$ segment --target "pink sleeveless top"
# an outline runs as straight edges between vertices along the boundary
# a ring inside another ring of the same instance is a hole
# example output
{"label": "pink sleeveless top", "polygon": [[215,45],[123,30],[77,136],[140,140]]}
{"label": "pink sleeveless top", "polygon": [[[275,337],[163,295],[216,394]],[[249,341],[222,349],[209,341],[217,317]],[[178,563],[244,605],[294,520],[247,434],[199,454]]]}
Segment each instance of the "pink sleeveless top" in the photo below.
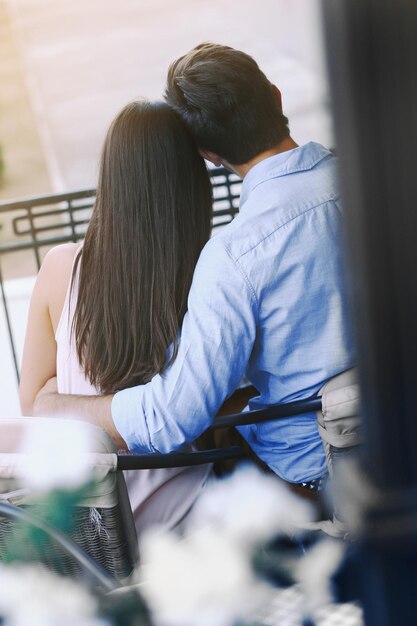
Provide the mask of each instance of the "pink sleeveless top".
{"label": "pink sleeveless top", "polygon": [[[199,494],[211,471],[211,465],[186,468],[173,468],[124,472],[130,500],[138,534],[150,525],[158,524],[166,528],[173,528],[185,517]],[[86,378],[77,358],[74,338],[71,334],[72,319],[78,292],[78,272],[72,292],[69,285],[60,319],[56,330],[55,337],[57,345],[57,378],[58,392],[66,394],[89,395],[98,395],[97,391]]]}

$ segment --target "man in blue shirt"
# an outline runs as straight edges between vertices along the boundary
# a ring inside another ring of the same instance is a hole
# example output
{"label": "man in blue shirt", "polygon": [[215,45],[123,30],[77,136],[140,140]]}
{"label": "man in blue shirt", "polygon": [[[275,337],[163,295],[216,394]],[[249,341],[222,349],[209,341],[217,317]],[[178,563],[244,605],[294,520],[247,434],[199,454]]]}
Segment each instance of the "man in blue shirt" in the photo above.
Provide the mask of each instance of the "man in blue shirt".
{"label": "man in blue shirt", "polygon": [[[172,64],[169,70],[165,99],[178,111],[190,129],[203,156],[217,165],[223,164],[243,178],[239,215],[208,242],[196,266],[176,359],[171,366],[147,384],[118,392],[114,397],[87,398],[40,395],[37,413],[67,409],[103,426],[120,444],[125,442],[130,450],[169,452],[198,437],[209,426],[222,403],[237,388],[244,374],[260,393],[249,403],[252,409],[315,395],[328,379],[353,366],[353,348],[347,317],[342,248],[342,215],[337,187],[335,157],[321,145],[313,142],[299,147],[290,136],[287,119],[282,112],[280,92],[268,80],[250,56],[226,46],[202,44]],[[256,454],[278,475],[291,483],[311,482],[326,473],[325,457],[314,414],[239,428]]]}

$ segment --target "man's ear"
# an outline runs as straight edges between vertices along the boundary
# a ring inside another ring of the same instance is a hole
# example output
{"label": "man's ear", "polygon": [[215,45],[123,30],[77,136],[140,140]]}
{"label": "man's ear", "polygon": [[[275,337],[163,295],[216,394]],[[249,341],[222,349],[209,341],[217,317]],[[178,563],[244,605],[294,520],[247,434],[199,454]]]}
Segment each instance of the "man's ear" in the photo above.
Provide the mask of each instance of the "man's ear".
{"label": "man's ear", "polygon": [[273,84],[271,84],[273,92],[277,101],[279,108],[281,112],[283,111],[282,102],[282,98],[281,93],[277,86]]}
{"label": "man's ear", "polygon": [[205,159],[209,161],[214,165],[219,168],[223,163],[222,164],[222,159],[216,154],[209,151],[199,150],[200,155]]}

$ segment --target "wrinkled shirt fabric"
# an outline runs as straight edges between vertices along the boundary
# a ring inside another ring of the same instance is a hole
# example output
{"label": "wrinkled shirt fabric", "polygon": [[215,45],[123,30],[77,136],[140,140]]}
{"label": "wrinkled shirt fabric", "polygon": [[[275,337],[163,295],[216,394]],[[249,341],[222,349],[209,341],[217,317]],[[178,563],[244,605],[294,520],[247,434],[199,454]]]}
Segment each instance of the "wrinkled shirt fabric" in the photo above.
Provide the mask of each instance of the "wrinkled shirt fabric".
{"label": "wrinkled shirt fabric", "polygon": [[[177,356],[172,365],[145,385],[117,392],[112,401],[112,414],[116,427],[132,452],[169,452],[196,438],[208,427],[221,404],[238,386],[244,374],[259,391],[259,396],[250,401],[250,409],[314,396],[327,380],[354,365],[354,350],[349,324],[344,272],[343,245],[343,219],[337,184],[336,159],[327,149],[314,141],[266,159],[253,167],[243,179],[239,213],[233,221],[212,237],[203,250],[195,270]],[[240,432],[260,458],[279,476],[290,482],[308,481],[321,476],[326,470],[325,457],[314,413],[239,428]]]}

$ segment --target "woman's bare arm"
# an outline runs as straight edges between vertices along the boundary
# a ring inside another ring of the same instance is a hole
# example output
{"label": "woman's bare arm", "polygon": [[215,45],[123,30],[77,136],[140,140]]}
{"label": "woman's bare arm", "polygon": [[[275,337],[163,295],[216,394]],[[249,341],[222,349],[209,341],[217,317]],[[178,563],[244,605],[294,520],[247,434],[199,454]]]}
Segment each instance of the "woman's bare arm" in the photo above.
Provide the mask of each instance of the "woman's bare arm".
{"label": "woman's bare arm", "polygon": [[36,281],[31,300],[22,361],[20,389],[20,402],[23,415],[56,416],[80,419],[97,425],[105,429],[113,438],[120,448],[127,448],[125,443],[115,428],[111,415],[111,396],[81,396],[59,395],[56,382],[56,349],[55,333],[62,311],[71,275],[74,258],[79,248],[77,244],[66,244],[53,249],[46,255]]}
{"label": "woman's bare arm", "polygon": [[79,246],[75,244],[68,244],[51,249],[45,257],[37,278],[31,299],[21,368],[20,397],[21,408],[23,415],[33,415],[35,397],[48,380],[56,375],[56,353],[55,330],[61,314],[71,274],[71,270],[74,257]]}

